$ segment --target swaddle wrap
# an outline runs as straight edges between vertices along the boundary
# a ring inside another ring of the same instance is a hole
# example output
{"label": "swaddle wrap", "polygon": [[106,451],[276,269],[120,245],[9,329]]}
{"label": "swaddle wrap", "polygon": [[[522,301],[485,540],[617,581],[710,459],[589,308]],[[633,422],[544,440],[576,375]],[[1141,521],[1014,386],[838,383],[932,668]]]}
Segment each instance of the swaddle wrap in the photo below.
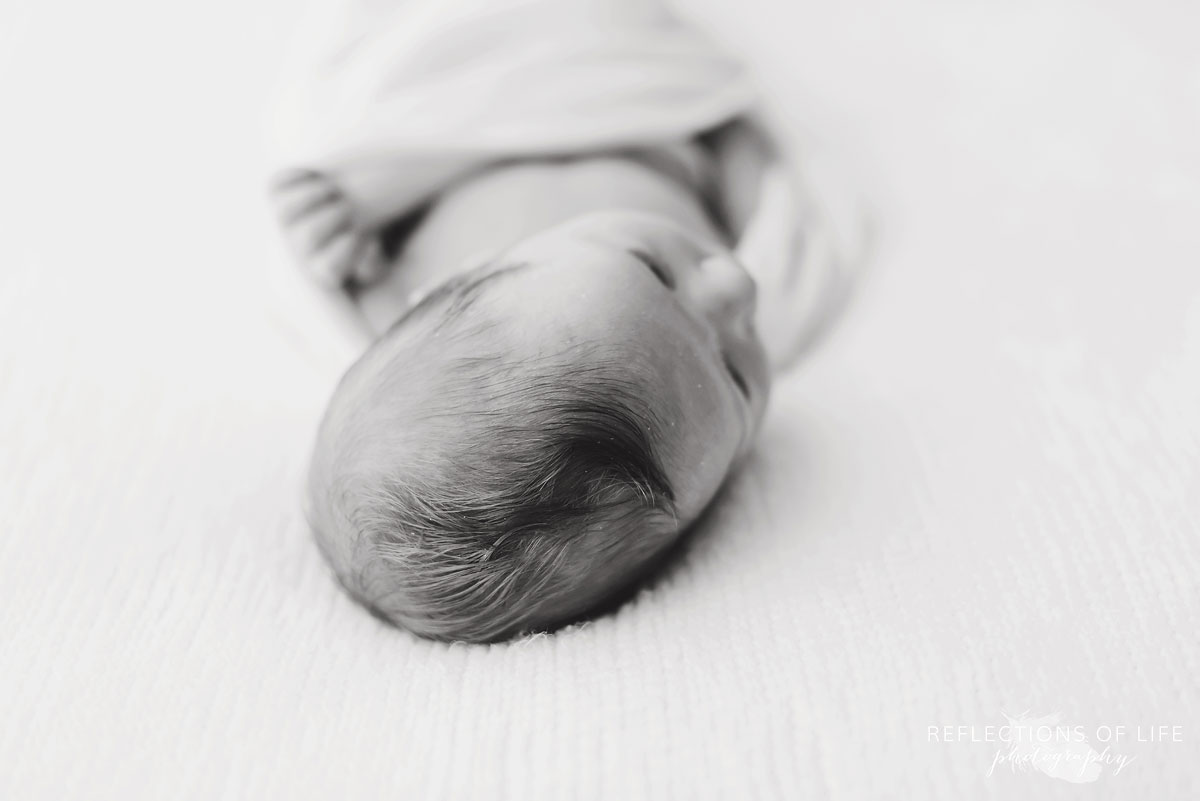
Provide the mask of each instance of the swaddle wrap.
{"label": "swaddle wrap", "polygon": [[[316,8],[300,31],[273,121],[274,171],[306,169],[325,173],[352,203],[363,226],[380,225],[419,206],[457,176],[498,158],[580,153],[677,142],[746,115],[763,116],[753,83],[740,63],[653,0],[344,0]],[[767,298],[758,323],[777,367],[788,360],[814,335],[830,299],[828,257],[814,251],[812,208],[803,208],[792,162],[781,148],[760,187],[757,207],[736,248]],[[329,369],[340,373],[369,342],[347,295],[304,285],[304,275],[293,269],[277,276],[272,289],[291,331]]]}

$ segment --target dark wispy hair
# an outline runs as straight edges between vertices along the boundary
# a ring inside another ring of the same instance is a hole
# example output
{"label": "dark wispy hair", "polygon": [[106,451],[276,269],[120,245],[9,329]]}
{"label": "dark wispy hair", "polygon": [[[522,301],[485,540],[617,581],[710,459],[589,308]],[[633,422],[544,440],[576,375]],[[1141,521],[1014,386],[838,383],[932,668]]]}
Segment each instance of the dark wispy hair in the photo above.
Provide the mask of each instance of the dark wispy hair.
{"label": "dark wispy hair", "polygon": [[[675,541],[678,531],[673,494],[655,450],[658,422],[631,372],[627,354],[566,353],[515,363],[501,349],[468,356],[431,353],[428,332],[450,333],[460,342],[480,335],[484,323],[461,313],[491,273],[442,288],[397,325],[407,341],[395,356],[407,371],[436,372],[436,391],[422,396],[422,412],[401,420],[363,405],[381,403],[369,376],[354,376],[355,390],[335,399],[323,424],[310,487],[316,537],[348,592],[377,614],[420,635],[446,640],[491,641],[573,620],[625,590]],[[390,360],[367,368],[382,376],[398,366]],[[382,449],[369,446],[382,438],[407,444]],[[388,428],[408,427],[398,438]]]}

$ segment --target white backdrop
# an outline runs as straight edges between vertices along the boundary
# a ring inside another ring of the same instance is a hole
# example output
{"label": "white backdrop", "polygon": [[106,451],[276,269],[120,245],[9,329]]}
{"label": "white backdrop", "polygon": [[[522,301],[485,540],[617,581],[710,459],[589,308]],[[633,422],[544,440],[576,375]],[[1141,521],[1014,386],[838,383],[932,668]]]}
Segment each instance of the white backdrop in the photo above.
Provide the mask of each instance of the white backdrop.
{"label": "white backdrop", "polygon": [[[0,220],[0,798],[795,797],[799,798],[1200,798],[1200,640],[1200,66],[1198,6],[1182,2],[847,2],[694,1],[699,17],[747,52],[773,86],[864,165],[884,228],[874,271],[834,338],[777,391],[762,448],[684,564],[616,616],[552,637],[488,648],[428,644],[381,625],[338,594],[308,539],[295,501],[310,435],[327,391],[264,310],[262,266],[280,257],[260,184],[260,117],[292,13],[289,3],[5,2],[0,23]],[[994,762],[985,728],[1025,711],[1083,729],[1094,749],[1134,760],[1084,786]],[[1166,742],[1139,742],[1137,727],[1176,726]],[[934,743],[932,726],[968,726]],[[1128,728],[1112,743],[1097,735],[1115,725]]]}

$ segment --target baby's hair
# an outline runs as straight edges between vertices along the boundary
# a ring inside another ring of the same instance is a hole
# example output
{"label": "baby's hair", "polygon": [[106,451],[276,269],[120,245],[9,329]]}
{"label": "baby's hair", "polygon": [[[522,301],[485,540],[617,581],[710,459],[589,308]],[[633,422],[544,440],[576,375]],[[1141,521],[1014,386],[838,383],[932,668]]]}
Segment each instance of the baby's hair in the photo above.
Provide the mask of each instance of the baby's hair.
{"label": "baby's hair", "polygon": [[630,587],[674,541],[678,532],[673,493],[655,453],[658,423],[640,391],[629,354],[586,352],[576,348],[517,361],[500,342],[487,315],[466,313],[486,281],[521,268],[518,264],[453,281],[420,303],[376,347],[343,379],[323,423],[310,477],[310,516],[318,542],[348,593],[379,615],[420,635],[446,640],[492,641],[574,620]]}

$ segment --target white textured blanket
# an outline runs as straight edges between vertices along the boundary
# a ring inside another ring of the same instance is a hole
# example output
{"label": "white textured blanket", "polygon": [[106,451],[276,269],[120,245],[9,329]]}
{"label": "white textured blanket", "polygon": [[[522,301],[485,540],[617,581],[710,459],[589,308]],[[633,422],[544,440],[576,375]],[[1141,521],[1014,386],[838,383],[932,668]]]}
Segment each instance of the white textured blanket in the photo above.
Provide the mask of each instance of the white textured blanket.
{"label": "white textured blanket", "polygon": [[[265,262],[282,260],[259,184],[265,162],[254,144],[292,3],[114,3],[6,4],[0,29],[0,87],[5,98],[0,300],[0,798],[682,798],[1197,799],[1200,510],[1200,133],[1196,10],[1180,3],[894,4],[688,3],[825,133],[853,138],[884,186],[882,248],[869,281],[832,337],[777,389],[761,451],[684,563],[619,615],[552,637],[485,649],[421,643],[364,615],[332,583],[301,522],[296,498],[312,428],[329,392],[266,315],[255,277]],[[1031,765],[1025,749],[993,766],[1006,713],[1078,727],[1103,763],[1091,782],[1077,785]]]}

